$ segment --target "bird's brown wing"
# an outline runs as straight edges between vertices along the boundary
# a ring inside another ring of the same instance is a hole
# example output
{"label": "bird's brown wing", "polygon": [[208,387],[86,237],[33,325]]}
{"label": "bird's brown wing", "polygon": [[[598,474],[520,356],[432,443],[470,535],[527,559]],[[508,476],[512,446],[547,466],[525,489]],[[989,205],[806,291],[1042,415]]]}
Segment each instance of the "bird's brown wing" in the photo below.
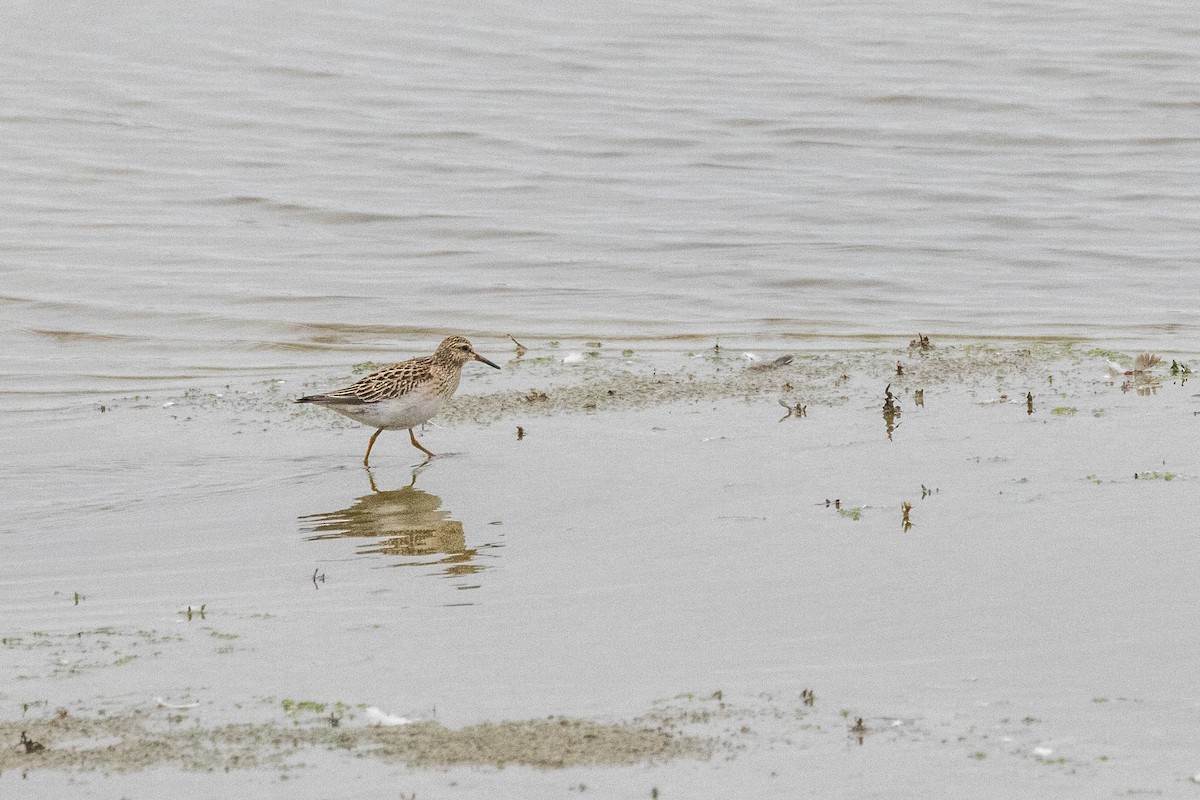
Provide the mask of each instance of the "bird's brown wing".
{"label": "bird's brown wing", "polygon": [[295,402],[331,405],[360,405],[403,396],[429,379],[433,361],[433,356],[424,356],[388,366],[366,376],[350,386],[325,393],[300,398]]}

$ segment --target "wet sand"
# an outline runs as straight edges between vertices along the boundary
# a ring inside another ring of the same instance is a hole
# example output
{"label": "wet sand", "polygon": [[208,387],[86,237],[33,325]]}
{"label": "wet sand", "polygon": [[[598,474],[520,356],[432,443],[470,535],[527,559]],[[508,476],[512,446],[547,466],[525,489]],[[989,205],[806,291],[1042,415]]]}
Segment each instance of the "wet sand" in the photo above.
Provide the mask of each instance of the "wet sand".
{"label": "wet sand", "polygon": [[472,765],[498,767],[521,765],[545,769],[636,764],[642,762],[710,755],[713,745],[696,737],[674,734],[645,720],[632,724],[607,724],[565,718],[480,724],[452,730],[430,721],[385,726],[341,724],[356,713],[334,705],[326,716],[324,703],[305,703],[316,714],[298,714],[288,723],[240,723],[208,728],[185,724],[188,715],[141,710],[87,717],[73,716],[63,708],[51,716],[0,723],[0,741],[18,741],[21,747],[0,750],[0,770],[85,769],[109,773],[137,771],[163,765],[203,771],[280,767],[310,747],[425,768]]}
{"label": "wet sand", "polygon": [[[1105,362],[1133,357],[1065,343],[1021,342],[793,354],[791,364],[706,346],[692,353],[541,343],[494,375],[468,372],[457,400],[420,438],[441,457],[422,467],[403,433],[380,437],[369,474],[359,464],[370,430],[289,402],[305,390],[339,385],[350,373],[103,399],[7,422],[11,580],[0,593],[5,616],[0,697],[0,780],[28,796],[144,794],[169,785],[236,796],[318,796],[385,785],[424,797],[698,796],[917,795],[952,785],[973,796],[1194,795],[1197,705],[1190,668],[1200,656],[1192,629],[1199,590],[1185,567],[1197,555],[1191,497],[1200,469],[1193,436],[1200,404],[1189,376],[1170,373],[1173,358],[1197,367],[1195,356],[1171,353],[1148,375],[1108,374]],[[367,707],[416,721],[399,727],[373,728]],[[898,409],[882,412],[888,385]]]}

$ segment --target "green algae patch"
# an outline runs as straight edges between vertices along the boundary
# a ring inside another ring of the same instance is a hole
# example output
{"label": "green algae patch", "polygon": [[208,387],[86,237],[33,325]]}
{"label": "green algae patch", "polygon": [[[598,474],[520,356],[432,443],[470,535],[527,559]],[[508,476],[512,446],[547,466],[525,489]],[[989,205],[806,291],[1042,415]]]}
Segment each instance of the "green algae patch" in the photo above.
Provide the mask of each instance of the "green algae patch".
{"label": "green algae patch", "polygon": [[546,770],[585,766],[614,766],[710,756],[715,746],[711,740],[670,731],[650,720],[610,723],[560,717],[537,720],[489,722],[452,730],[432,720],[394,727],[352,727],[336,725],[282,725],[274,722],[229,724],[211,727],[181,723],[183,719],[142,710],[79,717],[61,710],[53,717],[0,721],[0,772],[15,770],[93,770],[115,773],[135,772],[159,766],[175,766],[184,770],[211,771],[285,767],[306,751],[317,749],[417,767],[490,766],[522,765]]}
{"label": "green algae patch", "polygon": [[416,766],[526,765],[543,769],[555,769],[579,766],[628,765],[649,761],[673,760],[677,758],[707,756],[712,748],[699,738],[676,734],[648,724],[613,724],[566,718],[553,717],[545,720],[485,723],[454,730],[429,722],[399,727],[369,729],[370,739],[369,752],[376,757]]}

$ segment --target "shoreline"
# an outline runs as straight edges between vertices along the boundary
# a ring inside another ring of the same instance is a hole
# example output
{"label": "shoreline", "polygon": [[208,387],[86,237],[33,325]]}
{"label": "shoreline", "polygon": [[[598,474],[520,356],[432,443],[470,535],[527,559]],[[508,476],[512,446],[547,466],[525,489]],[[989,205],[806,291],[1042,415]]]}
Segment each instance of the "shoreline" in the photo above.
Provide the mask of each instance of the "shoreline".
{"label": "shoreline", "polygon": [[[1022,785],[1036,796],[1150,786],[1168,793],[1194,773],[1187,674],[1194,585],[1174,568],[1192,547],[1186,498],[1200,469],[1186,433],[1199,411],[1188,376],[1170,375],[1170,357],[1145,376],[1105,374],[1107,359],[1132,364],[1132,355],[1054,345],[1013,349],[979,346],[794,355],[790,363],[748,362],[740,353],[584,354],[576,364],[533,350],[499,376],[468,375],[444,422],[422,438],[447,455],[421,467],[403,436],[380,439],[378,466],[360,470],[366,427],[290,404],[296,385],[277,383],[114,401],[104,413],[83,408],[52,429],[73,456],[44,448],[36,419],[14,443],[21,471],[8,476],[22,502],[9,512],[11,585],[2,599],[10,617],[0,667],[17,678],[0,698],[0,782],[60,775],[130,792],[144,780],[195,773],[245,794],[282,779],[315,795],[396,775],[425,795],[562,796],[562,775],[599,789],[701,791],[700,772],[724,791],[774,792],[775,778],[831,786],[864,758],[873,765],[864,789],[962,784],[985,798]],[[367,702],[392,710],[436,707],[413,724],[379,731],[366,725]],[[1146,749],[1146,730],[1166,728],[1172,746]],[[890,419],[883,408],[887,385],[900,408]],[[155,708],[154,695],[197,709]],[[25,753],[21,733],[45,749]]]}

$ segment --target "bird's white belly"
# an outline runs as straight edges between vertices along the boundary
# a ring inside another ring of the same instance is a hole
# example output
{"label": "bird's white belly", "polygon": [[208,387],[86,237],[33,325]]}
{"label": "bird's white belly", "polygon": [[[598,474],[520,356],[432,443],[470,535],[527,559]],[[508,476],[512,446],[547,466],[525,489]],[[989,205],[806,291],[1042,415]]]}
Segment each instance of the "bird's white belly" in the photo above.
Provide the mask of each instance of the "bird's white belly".
{"label": "bird's white belly", "polygon": [[332,405],[328,407],[352,419],[375,428],[390,429],[404,429],[413,428],[426,422],[439,412],[445,400],[444,396],[423,392],[412,392],[401,397],[360,405]]}

